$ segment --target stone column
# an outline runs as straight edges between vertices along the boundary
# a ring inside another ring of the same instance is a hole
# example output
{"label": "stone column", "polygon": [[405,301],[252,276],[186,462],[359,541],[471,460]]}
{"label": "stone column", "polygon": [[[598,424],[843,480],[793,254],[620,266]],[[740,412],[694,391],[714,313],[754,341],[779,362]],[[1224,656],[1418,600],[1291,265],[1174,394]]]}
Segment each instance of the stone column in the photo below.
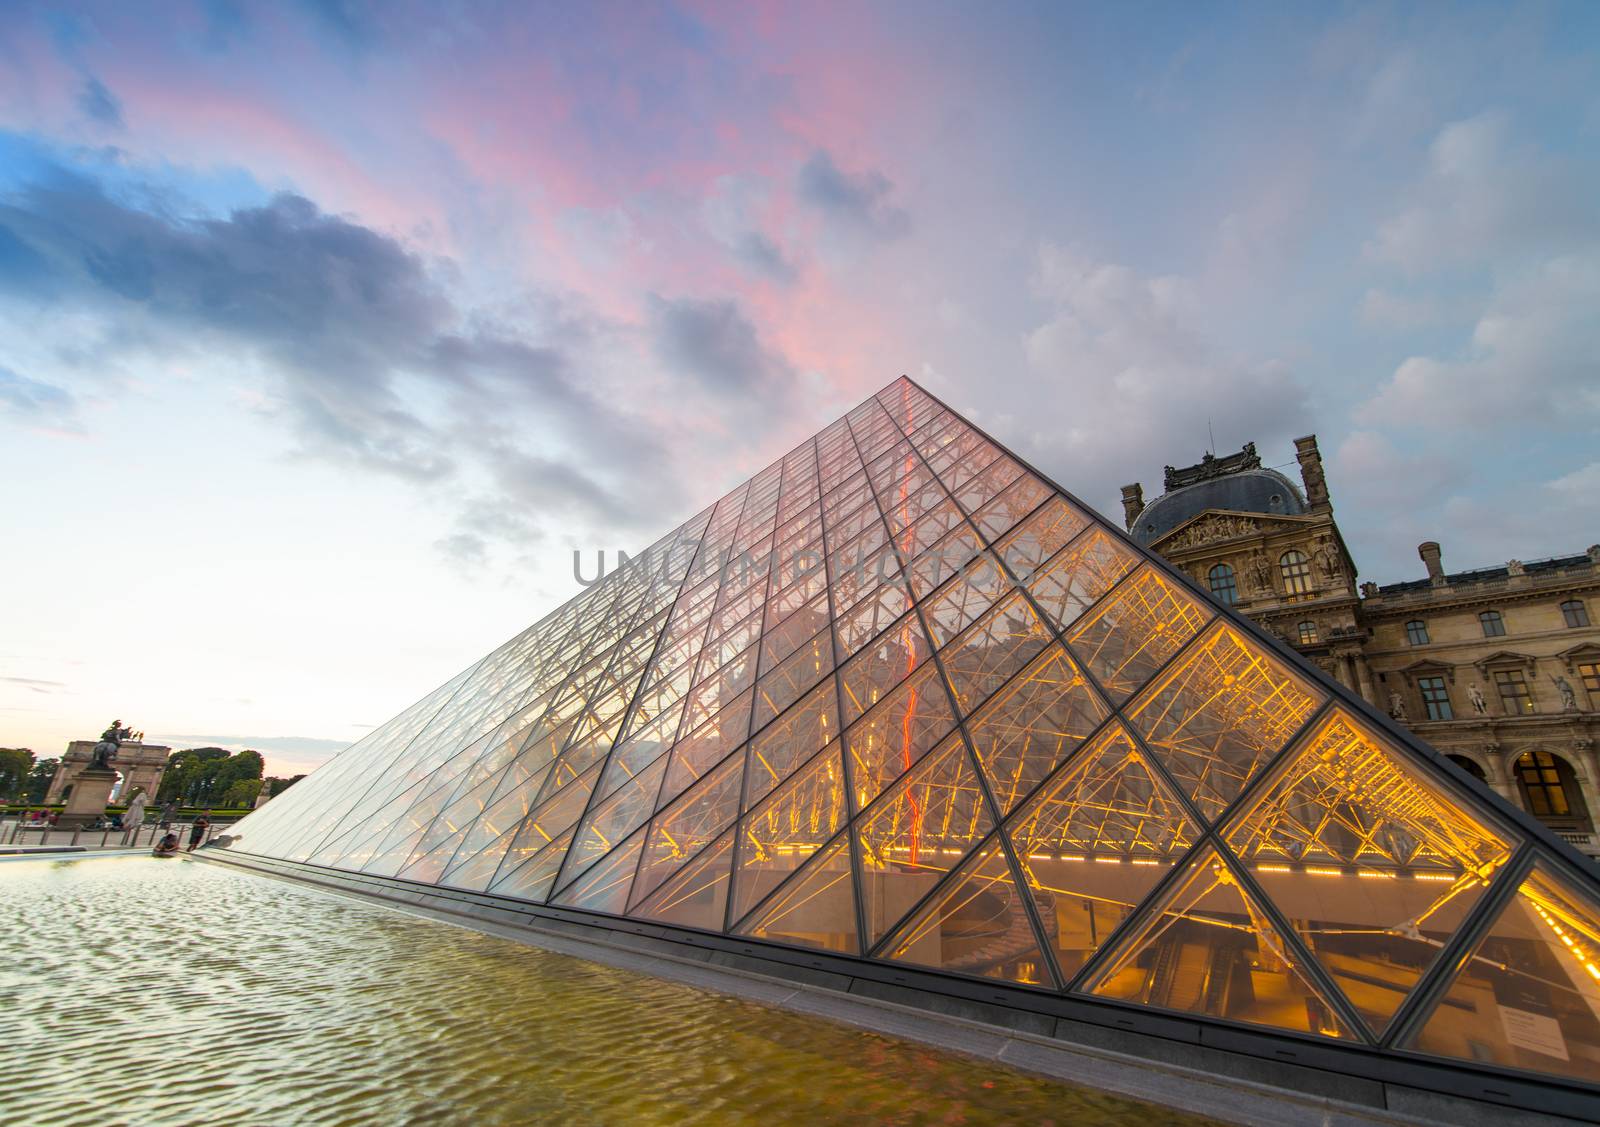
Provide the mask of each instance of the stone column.
{"label": "stone column", "polygon": [[1364,656],[1358,654],[1353,657],[1361,696],[1370,704],[1377,707],[1378,703],[1375,687],[1372,680],[1370,666]]}

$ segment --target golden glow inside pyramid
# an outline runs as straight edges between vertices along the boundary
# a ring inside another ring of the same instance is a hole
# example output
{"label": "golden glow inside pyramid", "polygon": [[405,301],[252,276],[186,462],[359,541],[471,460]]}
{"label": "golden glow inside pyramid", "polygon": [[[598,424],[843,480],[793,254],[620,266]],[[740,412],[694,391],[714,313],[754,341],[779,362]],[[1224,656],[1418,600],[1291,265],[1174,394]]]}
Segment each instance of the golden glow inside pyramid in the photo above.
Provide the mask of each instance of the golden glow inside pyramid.
{"label": "golden glow inside pyramid", "polygon": [[1596,880],[1539,829],[1471,786],[1240,617],[1213,604],[1167,567],[907,380],[900,379],[237,825],[232,851],[1074,995],[1078,999],[1588,1081],[1600,1078],[1600,919]]}

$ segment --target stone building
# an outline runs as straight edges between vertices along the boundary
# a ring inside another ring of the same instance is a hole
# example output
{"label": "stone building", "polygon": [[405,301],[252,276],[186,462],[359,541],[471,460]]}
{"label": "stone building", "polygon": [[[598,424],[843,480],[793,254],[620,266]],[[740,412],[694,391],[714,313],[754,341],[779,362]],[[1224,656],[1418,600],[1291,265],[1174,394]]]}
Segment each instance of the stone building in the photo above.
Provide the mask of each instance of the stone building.
{"label": "stone building", "polygon": [[1588,853],[1600,856],[1594,817],[1600,810],[1600,624],[1600,545],[1571,556],[1447,574],[1438,542],[1420,544],[1426,578],[1387,584],[1357,583],[1357,566],[1338,528],[1316,438],[1309,435],[1295,441],[1300,481],[1262,465],[1254,446],[1184,468],[1165,467],[1164,493],[1146,505],[1140,484],[1123,487],[1124,520],[1131,535],[1186,571],[1217,600],[1235,606],[1450,757],[1453,761]]}
{"label": "stone building", "polygon": [[[122,775],[114,794],[113,802],[125,803],[142,790],[153,801],[167,764],[171,748],[163,745],[152,745],[134,741],[124,741],[111,765]],[[70,742],[58,766],[44,801],[51,804],[65,801],[66,793],[79,774],[92,760],[97,740],[79,740]]]}

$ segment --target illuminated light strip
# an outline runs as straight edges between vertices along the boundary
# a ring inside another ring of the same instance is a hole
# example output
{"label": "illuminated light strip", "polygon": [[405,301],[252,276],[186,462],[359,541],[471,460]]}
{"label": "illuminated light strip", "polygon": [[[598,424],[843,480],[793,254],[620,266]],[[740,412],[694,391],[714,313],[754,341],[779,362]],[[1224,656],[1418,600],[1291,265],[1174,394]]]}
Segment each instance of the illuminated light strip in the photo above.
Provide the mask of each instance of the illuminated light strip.
{"label": "illuminated light strip", "polygon": [[1344,876],[1343,870],[1335,868],[1317,867],[1308,866],[1303,871],[1313,875]]}

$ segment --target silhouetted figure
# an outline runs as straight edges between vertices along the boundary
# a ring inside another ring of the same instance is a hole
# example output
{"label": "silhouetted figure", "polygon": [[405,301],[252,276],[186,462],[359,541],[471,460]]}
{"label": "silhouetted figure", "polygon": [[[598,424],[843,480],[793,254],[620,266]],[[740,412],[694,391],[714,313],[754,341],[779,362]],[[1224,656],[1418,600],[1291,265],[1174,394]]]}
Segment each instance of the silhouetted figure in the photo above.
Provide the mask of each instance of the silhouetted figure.
{"label": "silhouetted figure", "polygon": [[191,825],[189,841],[187,852],[192,852],[200,845],[210,824],[208,816],[202,815]]}

